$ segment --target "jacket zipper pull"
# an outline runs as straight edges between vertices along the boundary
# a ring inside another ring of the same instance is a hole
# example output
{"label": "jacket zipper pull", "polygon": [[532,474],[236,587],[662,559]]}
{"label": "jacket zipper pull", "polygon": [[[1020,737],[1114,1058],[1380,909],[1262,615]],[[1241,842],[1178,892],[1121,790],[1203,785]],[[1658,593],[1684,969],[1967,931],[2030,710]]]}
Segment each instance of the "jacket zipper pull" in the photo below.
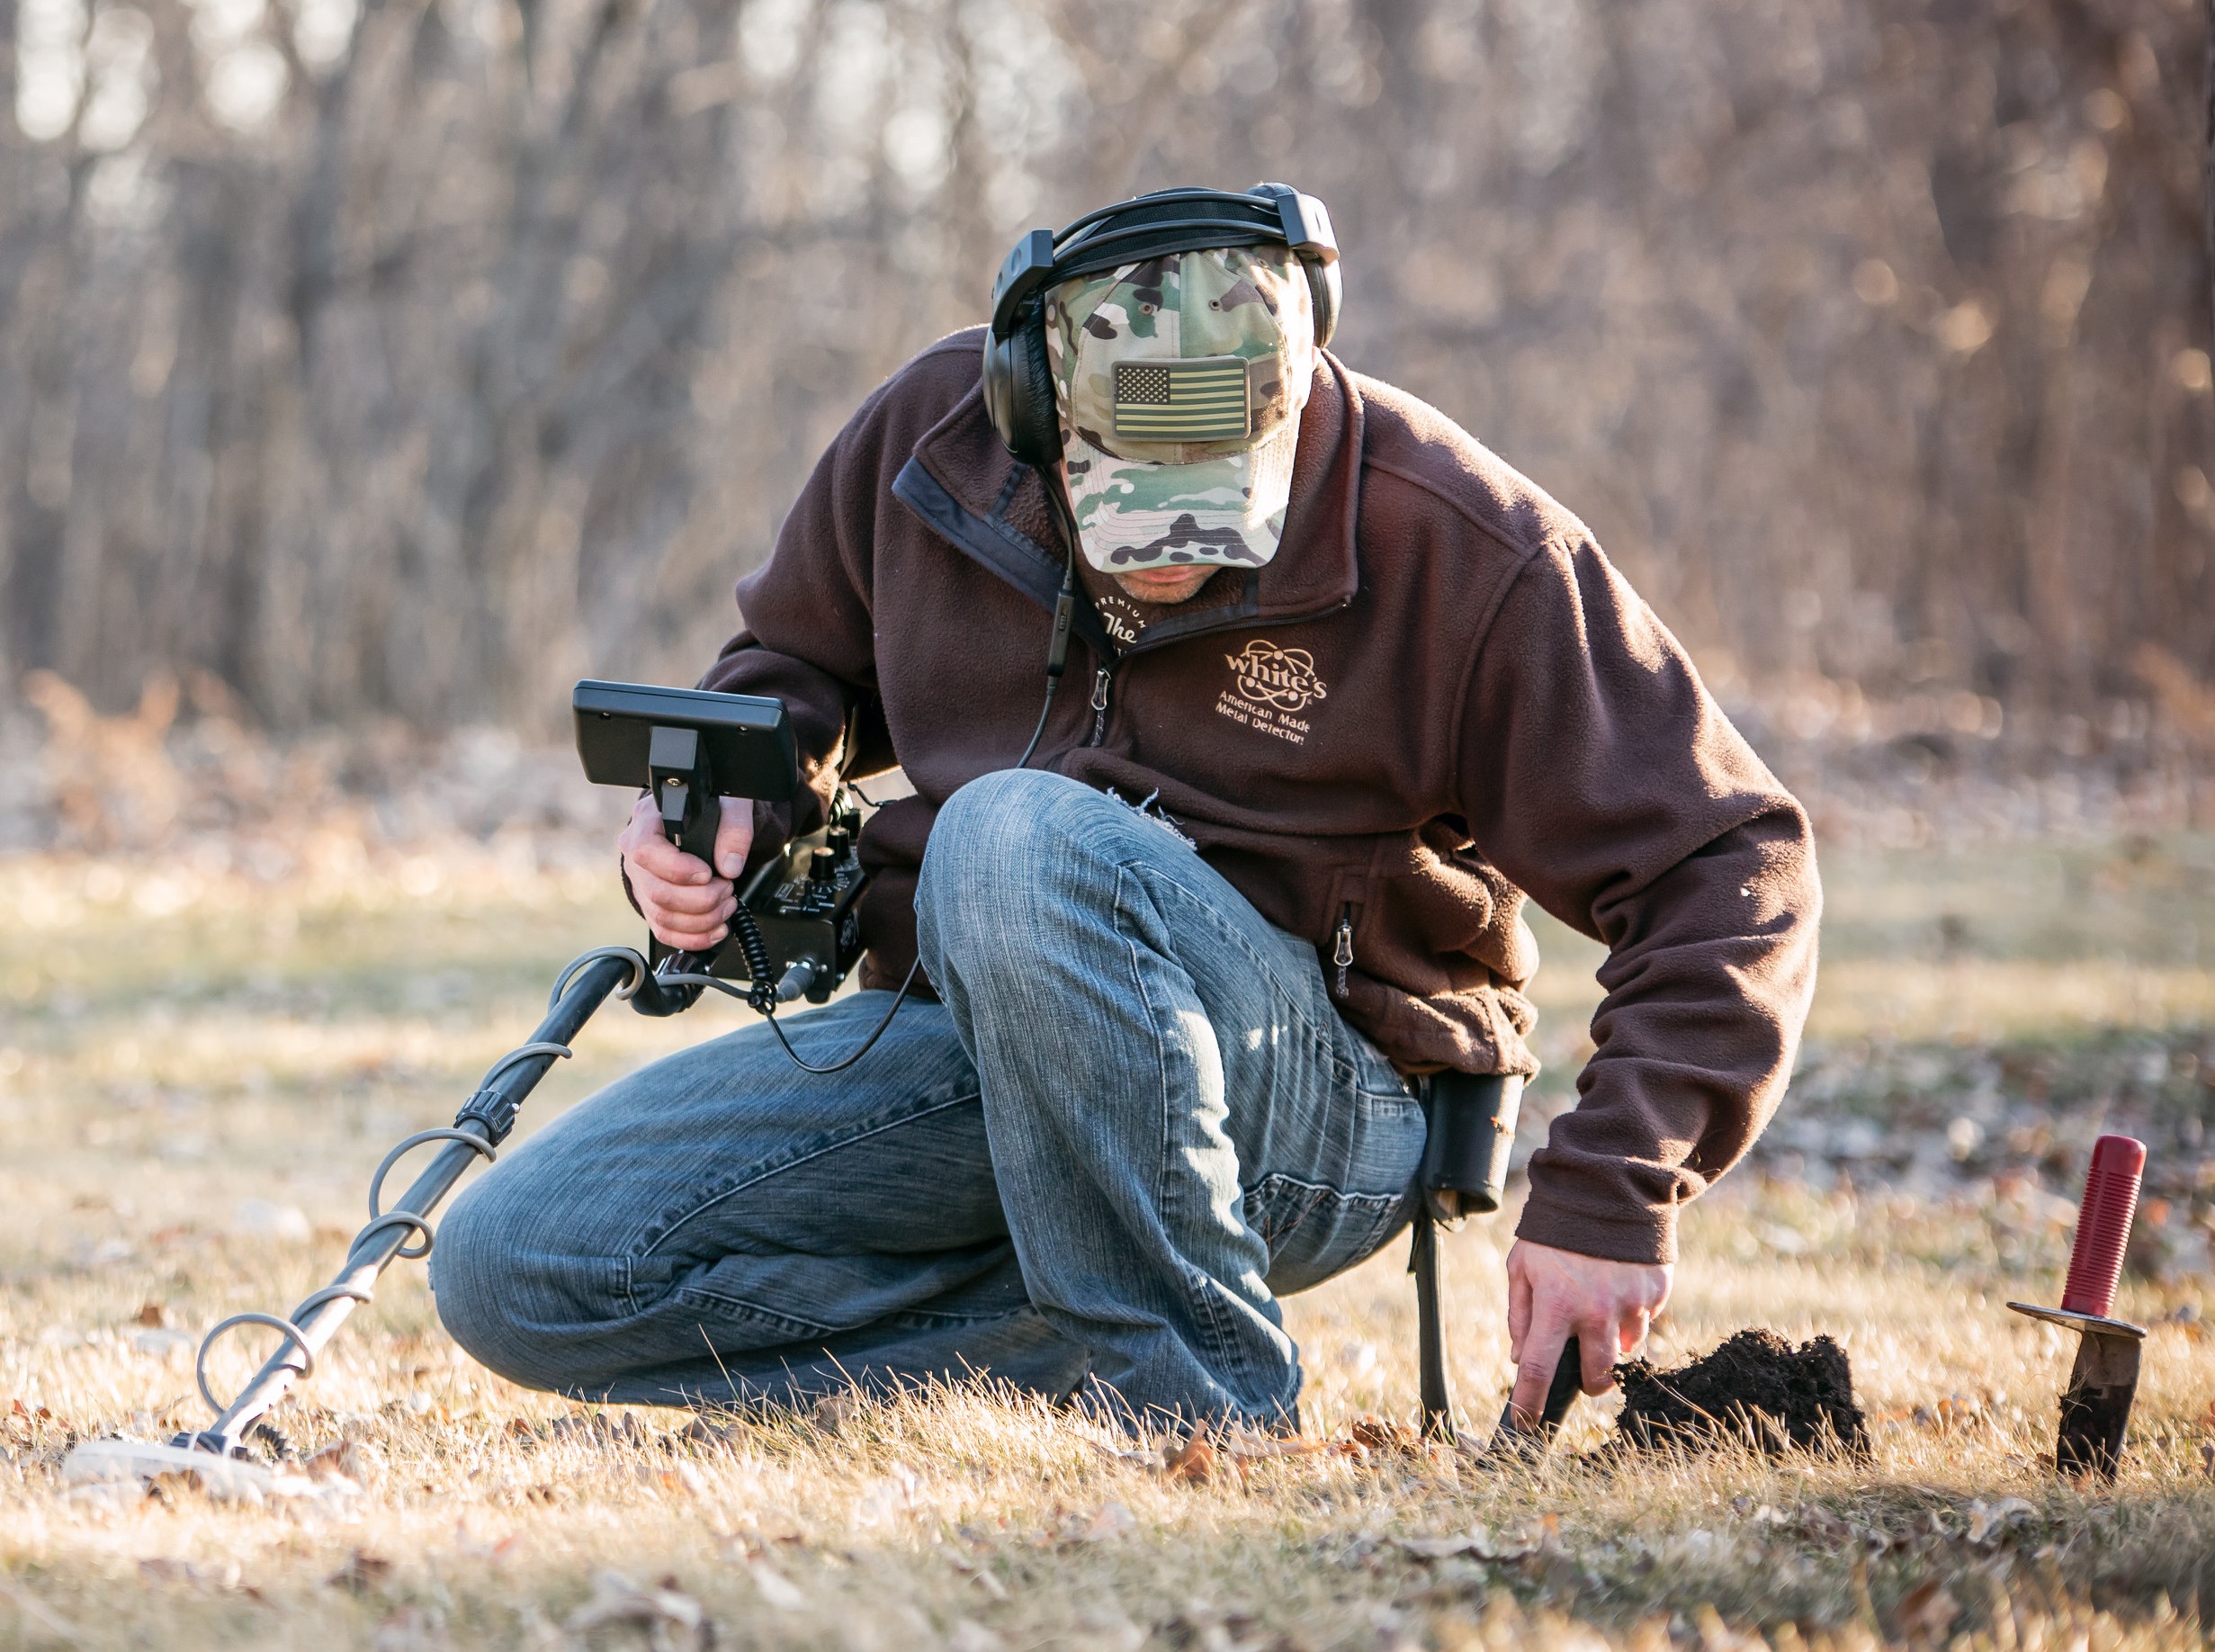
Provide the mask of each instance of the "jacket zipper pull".
{"label": "jacket zipper pull", "polygon": [[1336,932],[1336,943],[1333,958],[1337,970],[1336,995],[1344,998],[1348,990],[1348,970],[1354,961],[1350,912],[1342,912]]}
{"label": "jacket zipper pull", "polygon": [[1104,737],[1106,718],[1108,706],[1111,678],[1110,673],[1104,668],[1097,669],[1090,704],[1096,714],[1090,742],[1097,746]]}

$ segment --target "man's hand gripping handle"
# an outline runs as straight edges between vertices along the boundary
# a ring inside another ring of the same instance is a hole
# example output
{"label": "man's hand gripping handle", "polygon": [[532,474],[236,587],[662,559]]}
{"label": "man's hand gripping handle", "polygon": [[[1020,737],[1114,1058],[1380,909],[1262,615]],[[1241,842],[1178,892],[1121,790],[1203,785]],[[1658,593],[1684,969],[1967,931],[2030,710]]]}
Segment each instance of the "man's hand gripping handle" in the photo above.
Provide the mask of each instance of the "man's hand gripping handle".
{"label": "man's hand gripping handle", "polygon": [[[752,807],[746,800],[715,797],[700,735],[686,728],[656,727],[651,736],[649,795],[641,798],[620,841],[625,872],[653,936],[650,956],[657,974],[706,974],[731,935],[730,923],[738,903],[734,885],[752,841]],[[665,986],[651,978],[633,997],[634,1007],[650,1015],[668,1015],[689,1007],[702,990],[696,986]]]}

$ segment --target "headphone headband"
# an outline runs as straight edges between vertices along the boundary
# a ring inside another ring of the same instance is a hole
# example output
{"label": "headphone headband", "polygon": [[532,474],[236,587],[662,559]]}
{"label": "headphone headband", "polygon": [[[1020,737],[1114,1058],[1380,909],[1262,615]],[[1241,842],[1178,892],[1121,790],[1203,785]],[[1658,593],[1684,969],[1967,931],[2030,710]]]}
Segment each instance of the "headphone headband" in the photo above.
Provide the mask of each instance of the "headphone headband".
{"label": "headphone headband", "polygon": [[1085,214],[1056,232],[1032,230],[1019,241],[1003,264],[994,285],[991,331],[999,339],[1011,337],[1021,308],[1045,288],[1078,275],[1181,252],[1279,241],[1312,265],[1333,264],[1339,255],[1327,211],[1320,201],[1281,184],[1264,183],[1246,194],[1199,188],[1170,189],[1147,194]]}

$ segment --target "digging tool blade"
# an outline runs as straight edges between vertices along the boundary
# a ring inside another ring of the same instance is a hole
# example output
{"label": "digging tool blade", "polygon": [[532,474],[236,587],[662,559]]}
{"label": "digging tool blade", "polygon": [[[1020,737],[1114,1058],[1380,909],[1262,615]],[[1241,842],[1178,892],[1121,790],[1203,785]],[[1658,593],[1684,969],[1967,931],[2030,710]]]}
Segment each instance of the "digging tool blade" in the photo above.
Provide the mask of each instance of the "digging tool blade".
{"label": "digging tool blade", "polygon": [[1582,1388],[1581,1345],[1578,1337],[1571,1336],[1566,1342],[1552,1378],[1539,1416],[1526,1424],[1517,1420],[1511,1397],[1505,1405],[1492,1437],[1475,1460],[1485,1467],[1501,1467],[1511,1462],[1535,1463],[1546,1456]]}
{"label": "digging tool blade", "polygon": [[2133,1328],[2128,1334],[2089,1324],[2083,1329],[2068,1386],[2061,1397],[2056,1466],[2064,1474],[2093,1473],[2108,1479],[2115,1476],[2139,1379],[2143,1333]]}

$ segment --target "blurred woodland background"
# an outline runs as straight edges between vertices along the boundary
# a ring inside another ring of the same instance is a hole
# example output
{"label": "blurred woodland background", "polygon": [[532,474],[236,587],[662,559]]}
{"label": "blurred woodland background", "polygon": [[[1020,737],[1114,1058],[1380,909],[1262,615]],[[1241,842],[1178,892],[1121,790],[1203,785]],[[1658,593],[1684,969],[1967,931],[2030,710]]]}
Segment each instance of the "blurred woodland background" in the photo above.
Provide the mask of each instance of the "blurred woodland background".
{"label": "blurred woodland background", "polygon": [[277,731],[393,717],[421,730],[482,721],[551,734],[580,673],[690,681],[734,624],[729,586],[762,557],[815,454],[868,389],[924,342],[979,318],[992,268],[1014,234],[1144,187],[1287,177],[1329,201],[1348,253],[1343,358],[1430,399],[1582,514],[1734,704],[1778,737],[2161,763],[2215,747],[2215,466],[2202,184],[2204,18],[2193,0],[0,0],[0,698],[78,718],[192,699]]}

